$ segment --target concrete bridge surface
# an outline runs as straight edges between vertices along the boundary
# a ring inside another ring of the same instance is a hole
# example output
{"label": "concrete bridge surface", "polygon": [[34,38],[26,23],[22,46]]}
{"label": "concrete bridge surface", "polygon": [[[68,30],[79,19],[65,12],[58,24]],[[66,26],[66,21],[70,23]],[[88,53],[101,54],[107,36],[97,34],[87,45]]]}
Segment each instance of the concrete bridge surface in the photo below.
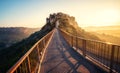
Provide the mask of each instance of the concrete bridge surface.
{"label": "concrete bridge surface", "polygon": [[71,47],[69,45],[63,37],[61,33],[60,34],[59,30],[55,29],[55,31],[53,35],[52,39],[50,43],[46,49],[42,63],[40,70],[40,73],[106,73],[105,71],[100,68],[96,66],[92,63],[83,57],[78,53]]}

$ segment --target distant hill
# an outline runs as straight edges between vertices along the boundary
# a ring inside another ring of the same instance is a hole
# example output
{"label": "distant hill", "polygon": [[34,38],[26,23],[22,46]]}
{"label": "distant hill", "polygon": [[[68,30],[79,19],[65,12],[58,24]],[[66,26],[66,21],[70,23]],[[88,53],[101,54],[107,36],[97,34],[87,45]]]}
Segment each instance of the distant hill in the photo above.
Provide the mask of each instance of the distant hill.
{"label": "distant hill", "polygon": [[120,26],[118,25],[119,26],[115,25],[117,26],[108,26],[94,27],[88,27],[84,28],[85,30],[90,32],[91,33],[92,33],[101,39],[102,41],[109,42],[111,43],[120,45]]}
{"label": "distant hill", "polygon": [[118,37],[106,34],[102,33],[104,34],[94,33],[96,32],[90,32],[92,33],[101,39],[102,41],[111,43],[116,45],[120,45],[120,37]]}
{"label": "distant hill", "polygon": [[88,27],[83,28],[87,31],[92,32],[96,32],[101,34],[105,33],[103,34],[111,35],[116,37],[120,37],[120,25],[114,25],[112,26],[106,26],[94,27],[95,26],[89,27]]}
{"label": "distant hill", "polygon": [[26,37],[30,36],[30,34],[34,33],[36,31],[40,30],[40,28],[32,28],[18,27],[10,27],[4,28],[0,27],[0,49],[8,47],[13,44],[17,42],[22,40],[23,39],[28,38]]}

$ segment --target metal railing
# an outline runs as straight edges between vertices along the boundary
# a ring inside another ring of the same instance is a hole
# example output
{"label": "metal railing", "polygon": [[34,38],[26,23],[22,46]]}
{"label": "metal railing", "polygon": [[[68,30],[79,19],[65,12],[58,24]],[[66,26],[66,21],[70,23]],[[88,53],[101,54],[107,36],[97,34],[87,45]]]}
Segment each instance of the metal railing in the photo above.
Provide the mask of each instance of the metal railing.
{"label": "metal railing", "polygon": [[69,44],[73,47],[75,47],[75,50],[78,52],[87,59],[89,60],[100,67],[106,70],[107,72],[112,73],[120,73],[120,47],[119,45],[115,45],[110,43],[103,42],[92,40],[86,39],[71,35],[68,33],[62,30],[60,30],[62,34]]}
{"label": "metal railing", "polygon": [[20,60],[18,60],[16,64],[11,67],[7,72],[8,73],[40,73],[38,72],[40,65],[40,61],[44,50],[46,46],[46,44],[47,46],[53,34],[54,30],[53,30],[50,32],[36,43],[25,55],[20,58]]}

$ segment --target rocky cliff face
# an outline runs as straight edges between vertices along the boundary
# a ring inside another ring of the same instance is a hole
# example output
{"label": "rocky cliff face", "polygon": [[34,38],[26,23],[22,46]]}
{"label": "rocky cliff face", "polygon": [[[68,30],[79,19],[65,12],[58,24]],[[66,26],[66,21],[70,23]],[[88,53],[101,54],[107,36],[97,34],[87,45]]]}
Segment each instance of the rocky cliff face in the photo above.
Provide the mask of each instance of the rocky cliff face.
{"label": "rocky cliff face", "polygon": [[56,24],[59,22],[59,25],[62,26],[72,25],[74,27],[78,27],[76,20],[75,22],[75,17],[71,16],[68,15],[60,12],[58,13],[56,13],[50,14],[48,18],[46,18],[46,25],[48,25],[44,27],[50,26],[53,27],[53,28],[57,26]]}

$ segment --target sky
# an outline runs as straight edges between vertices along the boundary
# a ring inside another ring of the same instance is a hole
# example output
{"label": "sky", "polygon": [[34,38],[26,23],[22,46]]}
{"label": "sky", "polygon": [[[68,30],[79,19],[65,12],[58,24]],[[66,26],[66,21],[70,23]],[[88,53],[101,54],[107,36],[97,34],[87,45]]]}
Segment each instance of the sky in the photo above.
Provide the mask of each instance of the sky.
{"label": "sky", "polygon": [[46,22],[46,17],[48,17],[51,12],[51,14],[54,13],[61,12],[71,15],[69,16],[74,16],[77,22],[80,27],[93,26],[103,26],[116,25],[120,25],[120,0],[0,0],[0,27],[31,27],[35,28],[38,27],[42,27]]}

